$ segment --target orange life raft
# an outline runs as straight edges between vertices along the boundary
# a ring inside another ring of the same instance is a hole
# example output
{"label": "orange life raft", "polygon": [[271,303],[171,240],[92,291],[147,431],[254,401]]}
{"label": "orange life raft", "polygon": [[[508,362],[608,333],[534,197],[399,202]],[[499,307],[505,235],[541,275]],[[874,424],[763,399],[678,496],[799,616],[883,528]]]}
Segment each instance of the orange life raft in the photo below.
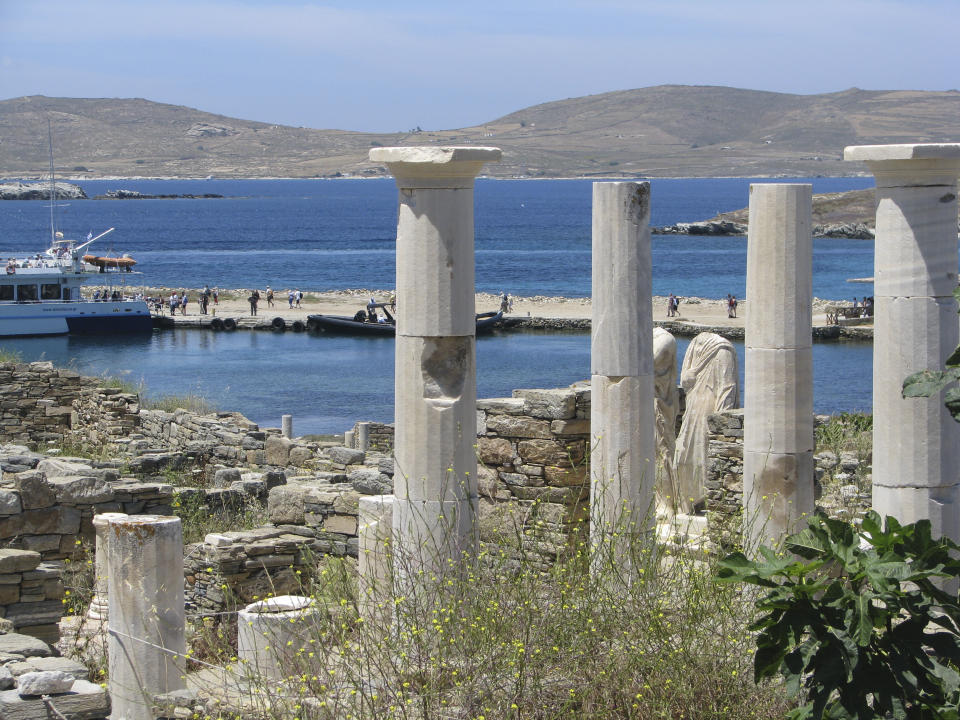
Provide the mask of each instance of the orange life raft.
{"label": "orange life raft", "polygon": [[86,263],[102,268],[108,267],[123,268],[129,268],[136,265],[136,260],[128,256],[118,257],[103,257],[91,255],[84,255],[82,259]]}

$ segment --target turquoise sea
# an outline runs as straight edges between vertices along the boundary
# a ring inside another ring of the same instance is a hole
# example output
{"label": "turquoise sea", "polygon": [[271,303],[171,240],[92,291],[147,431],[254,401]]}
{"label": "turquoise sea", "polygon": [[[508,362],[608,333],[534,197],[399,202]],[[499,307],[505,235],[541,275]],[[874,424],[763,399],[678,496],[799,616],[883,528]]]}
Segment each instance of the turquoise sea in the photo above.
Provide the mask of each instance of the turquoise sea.
{"label": "turquoise sea", "polygon": [[[89,196],[120,188],[155,194],[222,194],[223,199],[75,200],[58,209],[58,226],[77,237],[116,226],[96,251],[128,252],[138,260],[143,284],[194,287],[299,287],[304,290],[394,287],[396,192],[393,180],[140,180],[79,182]],[[357,420],[393,420],[393,340],[387,339],[315,337],[290,333],[167,331],[140,338],[34,338],[0,341],[0,347],[18,350],[26,360],[49,359],[93,375],[119,375],[144,386],[147,395],[201,393],[223,410],[239,410],[258,423],[278,427],[282,413],[293,413],[296,433],[340,432]],[[476,189],[476,289],[514,294],[580,297],[590,294],[590,181],[479,180]],[[557,387],[590,376],[588,334],[509,333],[477,339],[478,391],[481,397],[507,395],[516,387]],[[742,238],[653,237],[653,278],[655,294],[713,297],[745,293],[746,239]],[[815,408],[819,413],[870,408],[872,345],[839,341],[815,345]],[[750,179],[652,180],[652,225],[702,219],[747,205]],[[846,283],[847,278],[872,276],[873,247],[870,241],[815,240],[814,294],[835,300],[872,293],[872,285]],[[0,204],[0,253],[40,251],[49,237],[47,205],[41,202],[7,201]],[[871,178],[780,179],[776,182],[812,182],[815,193],[871,187]]]}

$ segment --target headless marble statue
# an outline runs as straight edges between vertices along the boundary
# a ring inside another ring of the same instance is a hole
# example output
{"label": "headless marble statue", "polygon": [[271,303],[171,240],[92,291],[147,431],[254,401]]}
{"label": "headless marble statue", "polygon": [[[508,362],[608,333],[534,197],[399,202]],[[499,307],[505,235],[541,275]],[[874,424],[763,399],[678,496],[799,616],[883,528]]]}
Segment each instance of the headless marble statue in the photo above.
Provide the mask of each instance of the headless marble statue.
{"label": "headless marble statue", "polygon": [[701,333],[692,340],[685,354],[681,371],[681,385],[686,395],[684,417],[676,445],[675,466],[679,511],[692,514],[705,497],[705,477],[708,459],[708,430],[707,419],[710,414],[737,407],[739,403],[737,355],[730,341],[712,333]]}
{"label": "headless marble statue", "polygon": [[674,458],[676,443],[676,422],[679,406],[679,401],[676,378],[676,339],[667,331],[658,327],[653,331],[657,464],[656,496],[658,513],[676,514],[678,494],[674,466]]}

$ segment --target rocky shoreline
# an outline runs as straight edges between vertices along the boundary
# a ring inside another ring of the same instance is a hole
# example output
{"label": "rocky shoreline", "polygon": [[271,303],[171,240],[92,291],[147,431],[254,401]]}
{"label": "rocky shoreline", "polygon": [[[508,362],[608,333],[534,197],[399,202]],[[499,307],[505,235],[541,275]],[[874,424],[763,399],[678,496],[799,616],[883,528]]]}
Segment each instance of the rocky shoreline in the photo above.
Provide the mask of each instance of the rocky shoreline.
{"label": "rocky shoreline", "polygon": [[97,195],[92,198],[96,200],[109,199],[121,199],[125,200],[130,199],[138,200],[145,199],[220,199],[225,196],[213,193],[195,194],[146,194],[136,191],[120,189],[121,190],[113,190],[101,195]]}
{"label": "rocky shoreline", "polygon": [[[12,182],[0,182],[0,200],[50,200],[50,182],[25,183],[17,181]],[[57,199],[89,199],[81,187],[67,182],[59,181],[55,183]]]}
{"label": "rocky shoreline", "polygon": [[[652,234],[659,235],[722,236],[746,236],[748,231],[747,224],[724,220],[715,221],[710,220],[701,222],[684,222],[671,225],[651,228]],[[862,222],[819,225],[814,225],[812,229],[812,237],[823,238],[874,239],[875,231]]]}
{"label": "rocky shoreline", "polygon": [[[38,182],[27,183],[15,181],[0,183],[0,200],[50,200],[50,183]],[[94,196],[94,200],[117,199],[222,199],[223,195],[213,193],[195,194],[147,194],[131,190],[120,189],[108,191],[104,194]],[[81,199],[89,199],[84,190],[79,186],[69,182],[57,181],[55,185],[57,198],[74,200]]]}

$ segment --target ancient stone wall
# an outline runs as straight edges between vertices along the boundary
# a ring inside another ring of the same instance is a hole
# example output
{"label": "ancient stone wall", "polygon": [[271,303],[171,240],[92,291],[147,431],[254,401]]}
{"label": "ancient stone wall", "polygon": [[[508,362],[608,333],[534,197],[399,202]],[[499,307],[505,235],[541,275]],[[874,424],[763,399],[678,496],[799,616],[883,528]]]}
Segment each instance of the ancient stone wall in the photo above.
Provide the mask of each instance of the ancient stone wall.
{"label": "ancient stone wall", "polygon": [[743,409],[737,409],[708,416],[709,445],[708,450],[708,465],[705,472],[706,506],[708,512],[729,516],[737,515],[742,507],[743,487],[742,475],[743,471]]}
{"label": "ancient stone wall", "polygon": [[92,381],[71,370],[55,369],[51,362],[15,363],[0,363],[0,442],[59,442],[69,432],[74,401],[78,399],[85,384]]}
{"label": "ancient stone wall", "polygon": [[64,612],[62,601],[64,590],[62,582],[62,564],[56,561],[44,562],[40,552],[9,548],[0,549],[0,610],[3,616],[17,632],[33,636],[51,644],[59,639],[58,623]]}
{"label": "ancient stone wall", "polygon": [[589,495],[587,459],[590,430],[591,391],[588,385],[568,388],[544,390],[515,390],[512,397],[478,400],[478,481],[481,500],[480,539],[492,542],[521,539],[524,552],[537,554],[546,562],[552,561],[571,540],[572,531],[586,530]]}
{"label": "ancient stone wall", "polygon": [[[321,556],[356,557],[358,552],[357,529],[358,501],[359,495],[344,473],[328,472],[293,478],[286,484],[275,486],[269,491],[268,512],[271,525],[249,530],[208,534],[203,542],[187,548],[185,565],[188,611],[201,616],[221,613],[269,596],[302,592],[306,581],[316,569]],[[364,453],[360,453],[353,459],[362,460]]]}
{"label": "ancient stone wall", "polygon": [[83,378],[80,394],[73,402],[73,411],[71,427],[73,439],[99,447],[124,448],[135,440],[131,437],[140,427],[140,400],[138,394],[125,392],[121,388],[107,387],[90,378]]}

